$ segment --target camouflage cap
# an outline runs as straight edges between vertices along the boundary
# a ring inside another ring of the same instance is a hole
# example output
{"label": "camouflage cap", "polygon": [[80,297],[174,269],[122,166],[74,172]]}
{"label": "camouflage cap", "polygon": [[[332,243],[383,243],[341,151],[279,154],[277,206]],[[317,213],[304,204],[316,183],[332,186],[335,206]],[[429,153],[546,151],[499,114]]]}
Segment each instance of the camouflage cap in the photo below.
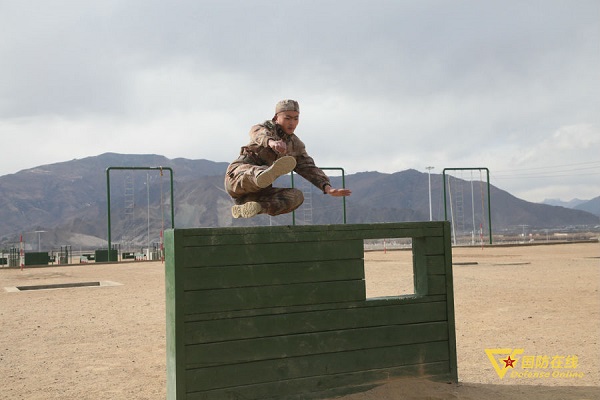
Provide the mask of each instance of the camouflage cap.
{"label": "camouflage cap", "polygon": [[299,105],[297,101],[289,99],[279,101],[276,105],[275,112],[275,114],[286,111],[295,111],[299,112]]}

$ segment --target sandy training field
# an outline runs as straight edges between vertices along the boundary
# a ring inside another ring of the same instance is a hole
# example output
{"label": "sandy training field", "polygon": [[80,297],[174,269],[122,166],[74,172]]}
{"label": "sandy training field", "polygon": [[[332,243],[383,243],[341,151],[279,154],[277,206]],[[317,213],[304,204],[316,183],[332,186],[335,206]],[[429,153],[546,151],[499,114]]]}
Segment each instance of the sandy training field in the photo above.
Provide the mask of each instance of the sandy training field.
{"label": "sandy training field", "polygon": [[[600,393],[600,243],[572,244],[511,247],[453,248],[456,326],[459,384],[403,379],[388,383],[367,392],[345,396],[344,400],[449,399],[599,399]],[[113,264],[84,264],[72,266],[0,270],[0,399],[128,399],[162,399],[166,398],[164,265],[159,262]],[[398,283],[410,278],[411,251],[388,251],[365,253],[368,297],[400,293],[409,290]],[[99,281],[102,286],[16,291],[12,287]],[[513,367],[506,367],[507,356],[518,360]]]}

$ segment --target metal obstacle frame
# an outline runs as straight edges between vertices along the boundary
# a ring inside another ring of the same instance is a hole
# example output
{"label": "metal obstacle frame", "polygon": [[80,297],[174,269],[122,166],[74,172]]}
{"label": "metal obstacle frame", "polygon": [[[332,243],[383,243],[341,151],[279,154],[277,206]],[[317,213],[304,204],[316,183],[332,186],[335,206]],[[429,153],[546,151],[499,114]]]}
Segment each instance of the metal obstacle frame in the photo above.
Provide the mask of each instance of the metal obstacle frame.
{"label": "metal obstacle frame", "polygon": [[[341,167],[322,167],[321,170],[336,170],[341,171],[342,175],[342,188],[344,189],[346,188],[345,181],[345,170]],[[342,196],[343,214],[343,224],[347,224],[346,203],[346,196]],[[290,175],[291,175],[291,187],[294,188],[294,171],[292,171]],[[296,225],[295,210],[292,213],[292,225]]]}
{"label": "metal obstacle frame", "polygon": [[443,185],[444,207],[444,219],[448,222],[447,205],[447,200],[446,177],[446,171],[462,171],[485,170],[487,179],[487,197],[488,215],[489,237],[489,245],[493,244],[492,231],[491,208],[490,184],[489,169],[486,167],[464,167],[462,168],[444,168],[442,172],[443,178]]}
{"label": "metal obstacle frame", "polygon": [[170,172],[170,176],[171,218],[171,229],[175,228],[174,221],[174,197],[173,172],[172,168],[159,166],[160,167],[125,167],[111,166],[106,169],[107,197],[107,224],[108,258],[108,262],[112,261],[110,258],[112,244],[111,239],[111,206],[110,183],[110,170],[157,170],[161,171],[161,176],[164,169]]}

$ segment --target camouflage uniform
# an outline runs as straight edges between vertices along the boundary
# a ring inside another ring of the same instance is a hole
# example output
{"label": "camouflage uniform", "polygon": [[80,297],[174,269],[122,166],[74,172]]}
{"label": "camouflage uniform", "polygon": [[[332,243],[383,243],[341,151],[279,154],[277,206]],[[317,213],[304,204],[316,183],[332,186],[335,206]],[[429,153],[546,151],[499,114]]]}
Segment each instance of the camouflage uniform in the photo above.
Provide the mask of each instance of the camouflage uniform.
{"label": "camouflage uniform", "polygon": [[284,156],[271,149],[268,144],[269,140],[284,140],[287,146],[286,156],[293,156],[296,160],[296,166],[294,171],[323,191],[326,185],[330,185],[330,181],[326,174],[315,165],[314,161],[306,152],[304,143],[294,134],[288,136],[275,122],[269,121],[253,126],[250,131],[250,143],[240,149],[240,157],[229,165],[225,178],[225,188],[236,204],[240,205],[251,201],[258,202],[262,208],[262,212],[273,216],[290,212],[296,209],[303,203],[304,199],[302,192],[294,188],[275,188],[271,186],[261,189],[256,183],[256,179],[259,174],[273,164],[275,160]]}

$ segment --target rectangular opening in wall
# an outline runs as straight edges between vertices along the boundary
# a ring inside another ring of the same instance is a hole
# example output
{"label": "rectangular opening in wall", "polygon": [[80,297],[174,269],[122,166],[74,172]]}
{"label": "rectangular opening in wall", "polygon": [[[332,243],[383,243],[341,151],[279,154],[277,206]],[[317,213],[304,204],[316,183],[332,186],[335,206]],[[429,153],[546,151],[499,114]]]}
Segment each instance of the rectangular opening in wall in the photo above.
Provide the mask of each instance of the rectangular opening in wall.
{"label": "rectangular opening in wall", "polygon": [[386,297],[395,297],[415,294],[413,263],[412,238],[387,238],[385,239],[368,239],[364,240],[364,259],[366,294],[367,299]]}

